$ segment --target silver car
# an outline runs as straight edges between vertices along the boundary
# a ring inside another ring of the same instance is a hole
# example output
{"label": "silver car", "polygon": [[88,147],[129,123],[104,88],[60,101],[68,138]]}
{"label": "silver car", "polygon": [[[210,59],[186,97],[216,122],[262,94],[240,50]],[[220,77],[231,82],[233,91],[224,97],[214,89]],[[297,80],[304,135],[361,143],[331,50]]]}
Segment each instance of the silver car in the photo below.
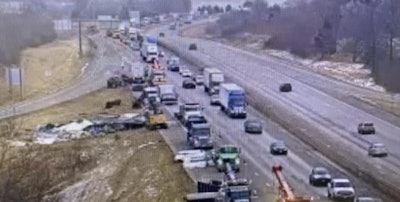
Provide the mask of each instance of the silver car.
{"label": "silver car", "polygon": [[373,145],[372,143],[368,149],[368,155],[374,157],[384,157],[388,155],[388,153],[387,149],[385,145],[381,143],[373,143]]}
{"label": "silver car", "polygon": [[220,103],[220,99],[219,94],[214,94],[210,96],[210,105],[219,105]]}

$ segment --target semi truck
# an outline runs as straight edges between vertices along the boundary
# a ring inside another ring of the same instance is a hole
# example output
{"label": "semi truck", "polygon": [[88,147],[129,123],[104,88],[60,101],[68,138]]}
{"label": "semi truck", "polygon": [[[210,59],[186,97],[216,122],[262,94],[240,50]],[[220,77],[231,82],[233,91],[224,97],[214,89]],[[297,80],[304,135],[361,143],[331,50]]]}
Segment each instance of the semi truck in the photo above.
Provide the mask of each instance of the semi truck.
{"label": "semi truck", "polygon": [[204,71],[204,88],[205,92],[209,94],[209,95],[218,94],[219,90],[219,85],[224,82],[224,76],[222,72],[219,69],[215,68],[205,68]]}
{"label": "semi truck", "polygon": [[229,117],[234,118],[246,118],[247,115],[246,110],[246,99],[245,92],[243,88],[233,83],[223,83],[225,84],[221,84],[219,93],[221,110],[226,113]]}
{"label": "semi truck", "polygon": [[174,105],[178,103],[178,95],[176,92],[174,85],[170,84],[161,84],[163,85],[158,85],[158,89],[159,89],[161,103],[165,104],[166,105]]}
{"label": "semi truck", "polygon": [[207,123],[193,123],[187,133],[187,141],[189,145],[195,149],[212,149],[213,147],[213,143],[211,139],[211,132],[210,125]]}
{"label": "semi truck", "polygon": [[203,116],[203,107],[198,103],[184,103],[186,104],[181,104],[179,107],[179,111],[175,113],[174,114],[177,119],[180,120],[181,123],[185,124],[185,122],[189,117],[190,116]]}
{"label": "semi truck", "polygon": [[132,86],[132,90],[135,91],[139,91],[143,90],[144,85],[146,80],[146,73],[147,69],[146,65],[136,62],[131,65],[131,70],[130,70],[133,81]]}
{"label": "semi truck", "polygon": [[158,60],[158,52],[157,39],[155,38],[150,37],[146,37],[144,41],[142,43],[140,53],[143,60],[147,62],[153,62],[154,60]]}

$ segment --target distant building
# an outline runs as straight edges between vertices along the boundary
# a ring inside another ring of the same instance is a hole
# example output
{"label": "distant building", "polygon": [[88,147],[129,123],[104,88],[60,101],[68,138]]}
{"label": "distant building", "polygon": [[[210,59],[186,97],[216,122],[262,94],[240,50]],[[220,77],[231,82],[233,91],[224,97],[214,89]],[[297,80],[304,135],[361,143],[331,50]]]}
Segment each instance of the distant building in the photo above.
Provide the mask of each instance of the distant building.
{"label": "distant building", "polygon": [[72,29],[72,21],[69,19],[62,19],[58,20],[53,20],[54,28],[57,31],[68,31]]}
{"label": "distant building", "polygon": [[97,18],[97,27],[100,29],[117,29],[119,27],[120,21],[118,16],[106,15],[98,15]]}
{"label": "distant building", "polygon": [[21,14],[25,12],[28,8],[28,4],[25,3],[20,1],[4,1],[0,2],[0,13],[3,14]]}

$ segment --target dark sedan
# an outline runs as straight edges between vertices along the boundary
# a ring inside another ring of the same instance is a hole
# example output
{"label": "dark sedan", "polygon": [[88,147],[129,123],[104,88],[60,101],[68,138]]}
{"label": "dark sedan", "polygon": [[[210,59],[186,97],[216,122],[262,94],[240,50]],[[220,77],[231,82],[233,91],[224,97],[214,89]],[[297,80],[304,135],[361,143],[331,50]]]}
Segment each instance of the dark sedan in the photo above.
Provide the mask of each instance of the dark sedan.
{"label": "dark sedan", "polygon": [[271,154],[276,155],[287,155],[288,151],[288,150],[284,142],[282,141],[278,141],[273,143],[270,145],[270,150]]}
{"label": "dark sedan", "polygon": [[281,92],[291,92],[292,90],[292,85],[289,83],[285,83],[281,85],[280,86],[279,88]]}
{"label": "dark sedan", "polygon": [[255,134],[261,134],[262,132],[262,125],[260,121],[255,119],[249,119],[251,120],[246,120],[244,123],[244,128],[245,132]]}
{"label": "dark sedan", "polygon": [[195,82],[191,79],[185,79],[182,83],[182,87],[186,89],[195,89],[196,87],[196,86]]}
{"label": "dark sedan", "polygon": [[360,123],[358,126],[358,133],[361,134],[375,134],[375,128],[373,123]]}
{"label": "dark sedan", "polygon": [[313,168],[309,177],[309,182],[311,185],[318,186],[325,186],[330,182],[332,178],[329,172],[326,168],[322,167],[317,167]]}

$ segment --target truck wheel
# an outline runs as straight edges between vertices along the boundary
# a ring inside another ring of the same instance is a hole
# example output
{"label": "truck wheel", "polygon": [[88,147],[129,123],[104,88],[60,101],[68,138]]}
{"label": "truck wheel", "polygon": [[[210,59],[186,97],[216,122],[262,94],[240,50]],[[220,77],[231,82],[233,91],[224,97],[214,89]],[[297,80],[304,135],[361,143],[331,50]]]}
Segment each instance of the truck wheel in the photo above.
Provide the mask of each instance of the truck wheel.
{"label": "truck wheel", "polygon": [[208,93],[209,91],[209,90],[205,85],[204,87],[204,91]]}
{"label": "truck wheel", "polygon": [[225,111],[225,107],[221,105],[220,108],[221,111]]}
{"label": "truck wheel", "polygon": [[168,129],[168,124],[166,123],[165,124],[164,123],[162,127],[164,128],[162,129]]}

